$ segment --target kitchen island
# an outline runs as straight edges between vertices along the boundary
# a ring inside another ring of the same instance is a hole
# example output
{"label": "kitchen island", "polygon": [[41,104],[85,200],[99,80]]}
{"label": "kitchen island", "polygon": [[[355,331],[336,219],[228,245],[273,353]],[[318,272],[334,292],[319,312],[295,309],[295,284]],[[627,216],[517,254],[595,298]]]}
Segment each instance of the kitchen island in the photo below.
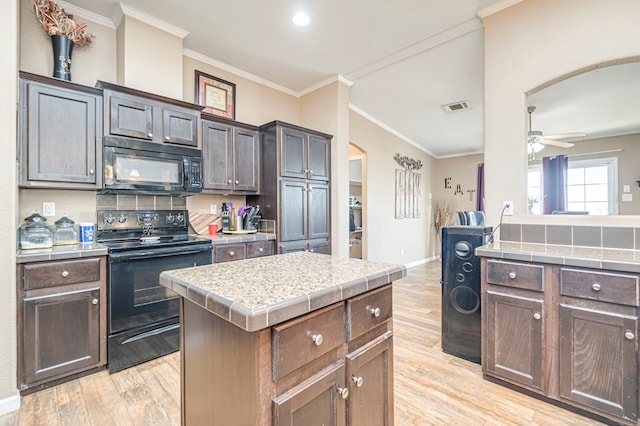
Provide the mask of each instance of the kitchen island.
{"label": "kitchen island", "polygon": [[330,424],[393,424],[392,311],[391,283],[407,275],[403,266],[304,252],[293,253],[163,272],[160,276],[160,283],[181,295],[181,394],[183,424],[242,425],[285,424]]}

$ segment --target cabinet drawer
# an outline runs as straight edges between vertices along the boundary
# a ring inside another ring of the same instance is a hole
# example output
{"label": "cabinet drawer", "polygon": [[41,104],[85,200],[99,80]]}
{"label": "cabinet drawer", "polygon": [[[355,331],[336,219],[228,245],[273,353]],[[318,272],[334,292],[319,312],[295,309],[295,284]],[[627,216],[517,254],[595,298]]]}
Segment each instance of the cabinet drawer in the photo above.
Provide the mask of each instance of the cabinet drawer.
{"label": "cabinet drawer", "polygon": [[544,266],[528,264],[507,262],[488,260],[487,265],[486,279],[488,283],[537,291],[544,291]]}
{"label": "cabinet drawer", "polygon": [[28,264],[23,266],[24,280],[23,282],[24,290],[28,290],[72,284],[87,282],[100,281],[100,258],[92,258],[79,260]]}
{"label": "cabinet drawer", "polygon": [[351,299],[347,301],[346,312],[346,330],[347,340],[350,341],[369,330],[389,319],[392,315],[392,293],[391,286],[385,287]]}
{"label": "cabinet drawer", "polygon": [[273,241],[257,241],[255,242],[251,242],[246,244],[246,257],[249,258],[259,257],[266,256],[274,254]]}
{"label": "cabinet drawer", "polygon": [[287,322],[273,328],[273,380],[276,380],[297,369],[316,358],[330,351],[345,342],[344,329],[344,303],[339,303],[329,307]]}
{"label": "cabinet drawer", "polygon": [[560,290],[562,295],[634,306],[639,306],[638,295],[638,277],[633,275],[596,272],[584,270],[565,268],[561,268],[560,279]]}
{"label": "cabinet drawer", "polygon": [[229,244],[231,245],[214,246],[213,253],[213,263],[218,263],[239,260],[246,259],[246,251],[245,244]]}

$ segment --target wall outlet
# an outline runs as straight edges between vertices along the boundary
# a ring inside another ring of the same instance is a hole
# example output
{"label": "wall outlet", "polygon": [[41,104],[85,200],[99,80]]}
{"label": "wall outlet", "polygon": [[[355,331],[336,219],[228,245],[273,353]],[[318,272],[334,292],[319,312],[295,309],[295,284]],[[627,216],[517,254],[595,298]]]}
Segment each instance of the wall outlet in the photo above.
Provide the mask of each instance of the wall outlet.
{"label": "wall outlet", "polygon": [[47,217],[51,217],[55,216],[55,202],[43,202],[43,216]]}
{"label": "wall outlet", "polygon": [[216,214],[218,213],[218,209],[216,204],[211,204],[210,207],[210,214]]}
{"label": "wall outlet", "polygon": [[503,201],[504,215],[510,216],[514,214],[513,203],[513,201]]}

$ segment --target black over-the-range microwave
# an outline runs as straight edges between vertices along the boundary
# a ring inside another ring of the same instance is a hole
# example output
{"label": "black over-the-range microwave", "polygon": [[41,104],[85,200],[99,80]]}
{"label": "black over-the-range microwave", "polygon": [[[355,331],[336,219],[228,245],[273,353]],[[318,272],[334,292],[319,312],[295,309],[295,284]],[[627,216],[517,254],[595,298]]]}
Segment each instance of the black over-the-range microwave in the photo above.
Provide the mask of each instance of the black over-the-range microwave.
{"label": "black over-the-range microwave", "polygon": [[103,150],[104,172],[104,192],[129,192],[159,194],[174,194],[197,193],[202,192],[202,155],[200,150],[192,148],[141,141],[127,138],[111,137],[104,137]]}

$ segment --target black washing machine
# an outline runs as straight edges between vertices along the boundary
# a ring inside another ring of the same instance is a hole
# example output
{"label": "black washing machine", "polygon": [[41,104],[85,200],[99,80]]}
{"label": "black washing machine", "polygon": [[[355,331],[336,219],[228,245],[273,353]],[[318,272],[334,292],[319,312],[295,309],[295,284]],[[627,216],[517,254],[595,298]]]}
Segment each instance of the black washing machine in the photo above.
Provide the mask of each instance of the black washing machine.
{"label": "black washing machine", "polygon": [[475,255],[475,248],[487,243],[491,234],[492,228],[479,226],[455,226],[442,228],[442,249],[441,253],[442,265],[441,279],[442,289],[442,319],[441,323],[442,335],[442,348],[444,352],[479,364],[481,360],[481,338],[480,285],[481,278],[480,271],[480,258]]}

